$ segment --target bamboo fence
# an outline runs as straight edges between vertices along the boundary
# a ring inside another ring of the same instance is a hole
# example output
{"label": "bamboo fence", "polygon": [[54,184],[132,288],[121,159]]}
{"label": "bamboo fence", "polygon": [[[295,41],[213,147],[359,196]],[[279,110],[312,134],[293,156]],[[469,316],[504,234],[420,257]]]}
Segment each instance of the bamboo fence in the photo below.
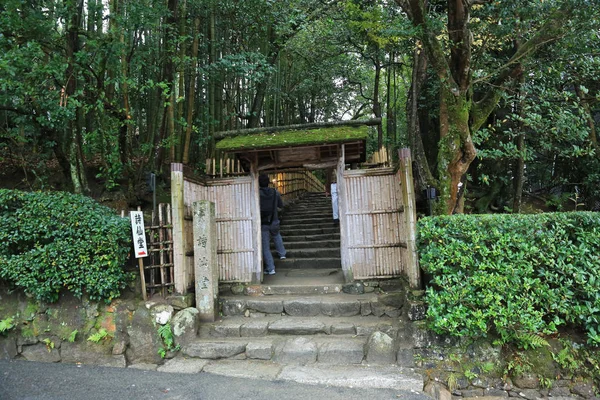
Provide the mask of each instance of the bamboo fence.
{"label": "bamboo fence", "polygon": [[[139,258],[134,262],[139,262],[143,275],[141,281],[143,298],[146,298],[148,293],[152,296],[158,293],[165,297],[173,291],[174,279],[173,246],[172,228],[171,205],[162,203],[157,206],[156,215],[153,210],[150,222],[145,219],[144,223],[148,249],[149,257]],[[120,216],[125,217],[126,213],[123,209]],[[142,210],[138,206],[138,211]]]}
{"label": "bamboo fence", "polygon": [[287,203],[299,198],[305,193],[310,192],[325,192],[325,187],[312,172],[305,170],[300,170],[294,171],[288,170],[283,172],[272,172],[268,174],[273,187],[277,189],[285,203]]}
{"label": "bamboo fence", "polygon": [[397,276],[405,272],[404,250],[406,249],[405,227],[403,221],[404,206],[398,178],[393,168],[379,168],[363,170],[345,170],[343,176],[345,187],[344,201],[346,202],[345,220],[346,252],[348,267],[352,269],[354,278],[359,279],[380,278]]}
{"label": "bamboo fence", "polygon": [[[184,187],[183,201],[185,210],[184,217],[185,252],[186,258],[184,273],[193,280],[193,265],[192,206],[195,201],[207,200],[215,203],[215,209],[217,229],[217,259],[219,267],[219,281],[224,282],[252,282],[262,269],[262,258],[258,238],[260,230],[260,210],[258,202],[258,183],[255,175],[207,179],[204,183],[184,178]],[[287,202],[297,198],[308,191],[324,191],[324,186],[311,172],[303,170],[269,173],[271,181]]]}

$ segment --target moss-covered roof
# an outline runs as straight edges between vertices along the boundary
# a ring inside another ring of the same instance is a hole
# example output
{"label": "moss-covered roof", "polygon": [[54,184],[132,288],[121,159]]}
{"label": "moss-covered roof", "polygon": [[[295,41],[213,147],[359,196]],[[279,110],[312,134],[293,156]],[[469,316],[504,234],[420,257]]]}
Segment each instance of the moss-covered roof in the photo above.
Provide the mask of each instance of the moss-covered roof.
{"label": "moss-covered roof", "polygon": [[366,140],[368,136],[368,126],[352,127],[348,126],[333,127],[307,130],[295,130],[283,131],[275,133],[261,133],[246,135],[242,135],[223,139],[216,144],[217,149],[225,151],[254,150],[260,149],[290,147],[317,145],[342,143],[360,140]]}

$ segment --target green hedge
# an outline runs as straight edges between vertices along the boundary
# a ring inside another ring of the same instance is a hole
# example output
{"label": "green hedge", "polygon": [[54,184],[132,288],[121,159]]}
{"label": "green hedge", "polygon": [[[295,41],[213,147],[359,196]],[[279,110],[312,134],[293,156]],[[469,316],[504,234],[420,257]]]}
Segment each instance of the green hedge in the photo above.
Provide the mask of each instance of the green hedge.
{"label": "green hedge", "polygon": [[26,192],[0,189],[0,278],[24,290],[40,300],[52,302],[57,300],[60,291],[65,289],[80,297],[85,292],[91,299],[109,301],[118,296],[130,277],[123,269],[128,257],[130,245],[130,228],[128,220],[118,217],[113,210],[98,204],[88,197],[62,192]]}
{"label": "green hedge", "polygon": [[578,212],[522,215],[462,215],[424,218],[419,221],[419,249],[421,266],[431,277],[427,291],[428,315],[431,326],[435,331],[460,336],[479,337],[497,334],[501,343],[514,342],[527,347],[532,335],[556,333],[558,326],[568,324],[586,332],[590,343],[600,344],[600,213]]}

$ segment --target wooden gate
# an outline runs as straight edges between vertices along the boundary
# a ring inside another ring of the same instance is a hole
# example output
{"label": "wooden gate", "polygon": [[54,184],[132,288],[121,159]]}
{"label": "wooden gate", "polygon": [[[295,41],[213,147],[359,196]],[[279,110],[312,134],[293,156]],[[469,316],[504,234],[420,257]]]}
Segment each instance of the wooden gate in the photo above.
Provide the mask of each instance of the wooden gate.
{"label": "wooden gate", "polygon": [[416,287],[420,285],[420,275],[417,261],[415,243],[415,224],[416,220],[412,184],[410,153],[403,151],[400,155],[400,165],[398,169],[390,168],[379,168],[359,170],[344,170],[343,155],[338,166],[337,174],[340,212],[342,266],[347,280],[361,279],[384,278],[404,275],[408,277],[411,286]]}
{"label": "wooden gate", "polygon": [[256,272],[262,270],[257,266],[260,260],[256,249],[260,249],[257,239],[260,235],[260,227],[256,213],[258,206],[257,190],[254,186],[258,183],[250,175],[241,177],[209,179],[203,182],[193,180],[186,178],[183,183],[184,225],[186,268],[186,286],[190,286],[193,281],[193,251],[192,206],[195,201],[206,200],[215,203],[215,212],[217,228],[217,258],[219,269],[219,281],[224,282],[251,282],[256,279]]}
{"label": "wooden gate", "polygon": [[[400,167],[359,170],[345,170],[344,145],[341,145],[341,155],[337,168],[337,175],[340,217],[342,266],[346,280],[395,277],[404,274],[414,288],[421,285],[415,245],[416,220],[410,156],[408,150],[400,151]],[[262,265],[258,174],[255,167],[250,176],[210,179],[199,181],[183,177],[183,165],[172,164],[173,240],[174,244],[175,288],[178,293],[184,293],[193,285],[194,279],[192,223],[192,206],[195,201],[207,200],[215,203],[218,241],[217,254],[220,282],[260,282],[262,277]],[[325,190],[309,172],[290,172],[270,176],[284,196],[295,197],[308,190]]]}

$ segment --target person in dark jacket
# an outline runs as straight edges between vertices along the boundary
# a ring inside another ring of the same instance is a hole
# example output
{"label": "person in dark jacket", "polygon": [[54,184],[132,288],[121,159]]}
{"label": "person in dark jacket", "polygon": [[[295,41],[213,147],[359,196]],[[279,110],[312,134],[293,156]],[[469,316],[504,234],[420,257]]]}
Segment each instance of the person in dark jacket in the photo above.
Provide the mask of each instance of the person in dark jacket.
{"label": "person in dark jacket", "polygon": [[281,259],[286,259],[286,252],[280,232],[280,222],[278,216],[278,208],[283,208],[283,202],[279,193],[275,188],[269,188],[269,177],[264,174],[259,175],[261,222],[262,249],[265,271],[266,274],[271,275],[275,274],[275,267],[273,257],[270,250],[270,240],[273,239],[277,253]]}

